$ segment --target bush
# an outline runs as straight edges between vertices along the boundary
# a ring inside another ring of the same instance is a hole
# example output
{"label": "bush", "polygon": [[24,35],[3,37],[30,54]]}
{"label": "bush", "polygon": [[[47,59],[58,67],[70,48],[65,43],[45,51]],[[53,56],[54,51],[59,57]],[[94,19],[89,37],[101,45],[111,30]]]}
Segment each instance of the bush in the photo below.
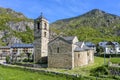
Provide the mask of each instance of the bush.
{"label": "bush", "polygon": [[94,76],[107,75],[109,74],[109,70],[108,70],[107,66],[101,66],[96,68],[92,70],[91,71],[91,75]]}
{"label": "bush", "polygon": [[29,61],[26,57],[24,60],[23,58],[23,62],[33,62],[33,59],[29,59]]}
{"label": "bush", "polygon": [[10,63],[10,56],[8,54],[6,57],[6,63]]}

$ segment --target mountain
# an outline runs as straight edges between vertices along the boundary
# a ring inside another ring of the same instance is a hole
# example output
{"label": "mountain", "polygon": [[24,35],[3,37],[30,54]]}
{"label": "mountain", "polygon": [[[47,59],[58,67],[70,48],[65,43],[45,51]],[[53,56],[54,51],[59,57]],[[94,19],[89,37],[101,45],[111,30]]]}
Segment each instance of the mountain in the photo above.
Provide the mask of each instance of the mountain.
{"label": "mountain", "polygon": [[9,45],[13,43],[19,42],[24,43],[29,43],[33,42],[33,30],[34,26],[33,21],[32,19],[29,19],[23,15],[23,14],[19,12],[15,12],[15,11],[9,8],[4,8],[0,7],[0,44],[3,45]]}
{"label": "mountain", "polygon": [[56,34],[61,34],[65,36],[74,36],[76,35],[80,41],[90,41],[96,43],[100,42],[101,41],[116,41],[120,42],[120,18],[119,16],[104,12],[104,11],[98,9],[94,9],[82,15],[76,17],[65,19],[59,20],[51,24],[50,27],[52,31],[58,33]]}

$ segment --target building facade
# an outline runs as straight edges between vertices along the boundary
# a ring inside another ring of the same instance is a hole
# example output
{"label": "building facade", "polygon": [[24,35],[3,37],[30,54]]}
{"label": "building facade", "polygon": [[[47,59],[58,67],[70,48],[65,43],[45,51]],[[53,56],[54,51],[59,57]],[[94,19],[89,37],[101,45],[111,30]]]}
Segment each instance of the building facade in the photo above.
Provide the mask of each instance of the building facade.
{"label": "building facade", "polygon": [[85,46],[84,42],[78,42],[78,40],[76,36],[70,36],[68,37],[58,37],[53,40],[49,42],[48,47],[49,45],[48,50],[49,48],[48,55],[48,67],[53,68],[58,68],[73,69],[75,67],[86,65],[91,64],[89,63],[94,63],[94,50],[86,46]]}
{"label": "building facade", "polygon": [[120,54],[120,46],[118,42],[113,42],[110,41],[106,42],[99,42],[99,46],[103,47],[105,53],[108,54]]}

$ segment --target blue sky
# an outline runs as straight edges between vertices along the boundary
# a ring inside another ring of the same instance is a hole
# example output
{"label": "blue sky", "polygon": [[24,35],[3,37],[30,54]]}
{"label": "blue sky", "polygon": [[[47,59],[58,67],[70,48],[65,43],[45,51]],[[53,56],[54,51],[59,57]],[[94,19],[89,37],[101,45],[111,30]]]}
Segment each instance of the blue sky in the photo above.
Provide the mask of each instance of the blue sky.
{"label": "blue sky", "polygon": [[48,19],[50,23],[55,21],[61,19],[77,16],[87,12],[93,9],[99,9],[105,11],[109,13],[115,14],[120,16],[120,0],[0,0],[0,7],[9,8],[10,8],[16,11],[21,12],[27,16],[29,18],[33,18],[33,19],[37,18],[40,14],[42,11],[44,15],[47,19]]}

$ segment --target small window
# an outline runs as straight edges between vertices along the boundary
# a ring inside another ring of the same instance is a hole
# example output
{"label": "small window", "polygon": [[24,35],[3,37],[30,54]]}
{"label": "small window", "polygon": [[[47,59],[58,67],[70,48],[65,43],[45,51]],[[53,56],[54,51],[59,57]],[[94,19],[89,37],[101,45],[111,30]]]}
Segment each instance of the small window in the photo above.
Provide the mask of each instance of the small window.
{"label": "small window", "polygon": [[40,23],[38,21],[37,25],[37,29],[40,29]]}
{"label": "small window", "polygon": [[59,53],[59,47],[57,47],[57,53]]}
{"label": "small window", "polygon": [[89,56],[89,53],[87,53],[87,56]]}
{"label": "small window", "polygon": [[46,37],[46,32],[44,32],[44,37]]}
{"label": "small window", "polygon": [[80,58],[80,54],[78,54],[78,58]]}

